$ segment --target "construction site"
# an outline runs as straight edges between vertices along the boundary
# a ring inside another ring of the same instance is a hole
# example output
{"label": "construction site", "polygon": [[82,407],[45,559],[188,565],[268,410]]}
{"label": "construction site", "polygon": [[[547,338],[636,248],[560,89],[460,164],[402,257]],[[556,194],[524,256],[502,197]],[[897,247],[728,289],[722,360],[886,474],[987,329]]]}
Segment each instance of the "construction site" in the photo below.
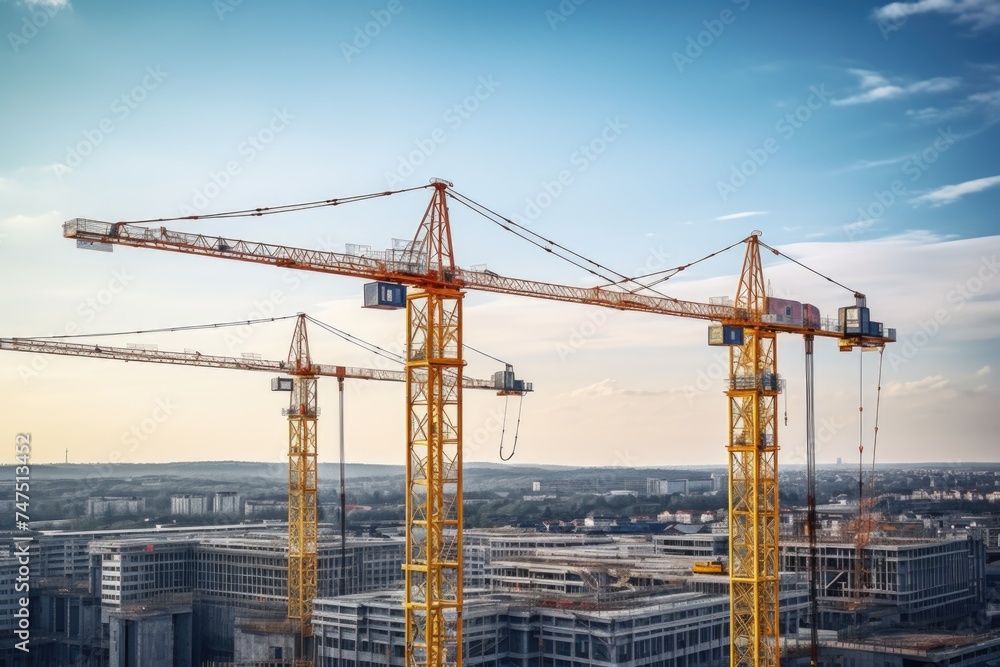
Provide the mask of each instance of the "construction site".
{"label": "construction site", "polygon": [[[363,288],[366,308],[407,310],[407,341],[403,372],[327,365],[312,360],[306,323],[350,337],[309,315],[298,314],[287,358],[280,361],[96,344],[34,339],[0,339],[1,350],[273,373],[272,390],[289,392],[287,522],[277,525],[40,536],[32,544],[46,580],[54,582],[40,598],[51,660],[67,665],[319,665],[332,667],[481,665],[534,667],[590,665],[674,665],[883,664],[884,642],[863,649],[868,633],[917,627],[956,630],[960,620],[985,609],[985,551],[981,537],[897,543],[878,536],[874,476],[859,468],[857,512],[849,528],[851,542],[830,543],[821,533],[815,489],[814,341],[833,338],[839,351],[881,350],[896,339],[895,331],[872,319],[864,294],[845,288],[851,304],[840,307],[836,318],[823,318],[817,306],[768,295],[760,250],[799,264],[761,241],[759,231],[719,252],[743,245],[744,260],[733,295],[702,304],[664,296],[657,286],[691,264],[644,277],[609,275],[602,266],[460,194],[446,181],[436,179],[422,188],[432,195],[414,237],[384,252],[354,245],[342,254],[119,223],[74,219],[65,224],[64,235],[85,249],[131,246],[374,280]],[[490,380],[465,377],[462,298],[469,289],[708,321],[708,344],[729,349],[727,527],[724,534],[622,538],[479,532],[463,528],[462,390],[482,389],[519,400],[534,390],[506,361]],[[344,465],[343,390],[345,379],[404,382],[407,437],[405,526],[399,538],[347,539],[344,522],[346,502],[341,469],[339,527],[319,524],[317,465],[317,378],[336,377],[340,396],[340,465]],[[451,240],[450,200],[570,263],[587,265],[611,284],[583,289],[458,268]],[[786,384],[777,371],[777,334],[792,334],[804,340],[808,501],[798,541],[782,536],[778,499],[779,399]],[[977,664],[961,660],[939,663],[936,652],[959,652],[982,638],[947,635],[910,648],[938,664]],[[218,215],[226,217],[272,215],[399,194],[390,192]],[[238,515],[240,499],[236,492],[215,492],[214,512]],[[179,514],[206,500],[188,496],[171,499]],[[865,659],[839,663],[845,646]],[[903,664],[924,664],[909,653]]]}
{"label": "construction site", "polygon": [[11,0],[0,4],[8,45],[0,54],[7,96],[0,171],[0,398],[0,435],[15,451],[0,467],[0,618],[0,667],[584,667],[975,667],[1000,667],[1000,468],[993,415],[1000,400],[999,159],[988,147],[1000,144],[1000,11],[996,0],[644,3],[565,0],[425,3],[397,0],[352,3],[150,2]]}
{"label": "construction site", "polygon": [[[34,603],[43,625],[38,634],[38,665],[293,665],[299,627],[287,619],[287,526],[281,524],[44,534],[36,537],[32,553],[45,568]],[[725,572],[699,574],[700,555],[661,554],[648,538],[589,535],[551,536],[521,529],[467,530],[463,614],[465,665],[722,665],[728,661],[729,579]],[[871,549],[870,585],[852,593],[853,546],[824,540],[820,544],[819,651],[824,665],[848,655],[858,665],[985,665],[1000,658],[1000,637],[990,623],[968,624],[988,610],[983,539],[955,538],[884,541]],[[402,567],[405,543],[403,538],[348,539],[345,562],[334,526],[321,525],[318,549],[319,591],[313,605],[313,662],[319,666],[405,665],[406,642]],[[779,580],[780,632],[783,664],[809,665],[811,620],[806,545],[791,541],[781,544],[782,573]],[[13,576],[4,584],[5,601],[13,596]]]}

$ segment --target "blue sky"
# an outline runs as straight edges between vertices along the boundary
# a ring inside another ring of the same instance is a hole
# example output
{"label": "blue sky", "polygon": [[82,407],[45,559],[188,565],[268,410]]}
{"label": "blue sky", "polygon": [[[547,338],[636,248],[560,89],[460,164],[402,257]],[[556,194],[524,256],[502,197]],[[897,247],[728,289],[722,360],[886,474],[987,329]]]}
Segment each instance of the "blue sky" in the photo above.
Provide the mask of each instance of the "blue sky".
{"label": "blue sky", "polygon": [[[997,215],[999,208],[1000,4],[983,0],[923,0],[890,4],[729,1],[669,3],[583,2],[428,3],[411,0],[342,3],[214,1],[125,3],[8,0],[0,3],[0,82],[6,95],[0,134],[0,303],[4,336],[50,335],[74,324],[84,331],[128,330],[304,311],[387,347],[401,340],[402,315],[359,310],[360,282],[119,247],[114,254],[79,252],[59,232],[66,219],[133,220],[287,203],[421,185],[437,175],[454,182],[457,190],[608,266],[631,275],[689,262],[760,229],[766,242],[867,294],[875,318],[899,329],[901,342],[885,353],[879,460],[998,460],[993,424],[1000,332]],[[724,463],[724,414],[717,350],[706,348],[702,323],[473,294],[466,301],[468,342],[510,361],[539,391],[526,401],[518,461],[604,465]],[[32,430],[38,461],[59,460],[68,446],[73,460],[281,459],[285,428],[265,379],[198,369],[142,368],[93,361],[8,354],[0,358],[1,438]],[[424,192],[263,221],[170,223],[172,227],[310,247],[363,243],[378,248],[411,236],[426,203]],[[856,460],[858,402],[873,403],[878,355],[839,354],[831,344],[819,346],[819,410],[831,433],[820,444],[819,461]],[[459,264],[485,264],[503,274],[581,285],[595,280],[454,207],[453,222]],[[356,389],[347,428],[358,460],[400,461],[403,415],[400,387],[374,386]],[[283,356],[291,328],[276,324],[242,339],[217,333],[137,339],[165,348]],[[826,316],[850,302],[850,295],[769,256],[765,268],[774,294],[819,304]],[[683,273],[663,288],[672,295],[700,300],[733,293],[741,255],[733,251]],[[781,436],[786,461],[802,462],[801,342],[782,338],[781,369],[789,381],[789,424]],[[469,459],[496,460],[495,396],[469,396],[466,422]],[[321,362],[375,365],[363,352],[318,337]],[[164,403],[177,406],[134,446],[128,436]],[[486,377],[494,362],[470,357],[469,374]],[[329,403],[324,435],[333,437],[335,405]],[[335,442],[327,438],[320,459],[335,460]]]}

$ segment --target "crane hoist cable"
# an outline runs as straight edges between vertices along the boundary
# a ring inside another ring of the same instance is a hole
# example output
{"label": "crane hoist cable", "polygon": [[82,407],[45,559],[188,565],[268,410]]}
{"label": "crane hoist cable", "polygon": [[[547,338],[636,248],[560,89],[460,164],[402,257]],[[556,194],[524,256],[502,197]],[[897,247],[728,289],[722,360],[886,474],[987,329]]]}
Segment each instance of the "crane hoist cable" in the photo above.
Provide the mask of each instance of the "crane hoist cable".
{"label": "crane hoist cable", "polygon": [[[356,337],[310,316],[306,315],[306,319],[323,329],[343,339],[368,351],[400,364],[405,364],[405,359],[398,355],[367,341]],[[505,457],[503,452],[507,419],[507,411],[509,399],[509,395],[505,396],[504,408],[499,448],[499,456],[501,460],[508,461],[514,456],[519,435],[519,428],[523,406],[523,395],[519,396],[518,411],[513,444],[510,454]],[[467,344],[462,344],[465,348],[502,364],[508,368],[513,368],[511,364],[479,349]]]}
{"label": "crane hoist cable", "polygon": [[784,425],[787,426],[788,424],[788,399],[787,382],[785,379],[781,379],[780,382],[782,391],[784,395]]}
{"label": "crane hoist cable", "polygon": [[330,207],[360,201],[434,187],[433,184],[420,186],[392,191],[386,191],[346,197],[293,204],[289,204],[270,207],[261,207],[225,212],[128,221],[121,224],[146,224],[185,220],[205,220],[263,216],[326,207]]}
{"label": "crane hoist cable", "polygon": [[513,442],[511,449],[510,454],[506,456],[504,454],[504,436],[506,428],[507,403],[509,396],[505,397],[504,411],[499,449],[499,456],[500,460],[505,462],[511,460],[515,454],[519,435],[519,428],[521,420],[521,416],[523,407],[523,394],[519,396],[518,410]]}
{"label": "crane hoist cable", "polygon": [[[518,411],[513,443],[510,454],[506,456],[504,454],[504,446],[508,407],[510,395],[508,393],[505,397],[503,415],[501,425],[501,431],[499,447],[499,457],[501,461],[509,461],[515,454],[519,433],[519,427],[521,419],[521,412],[523,408],[523,394],[519,394]],[[465,348],[498,362],[502,364],[509,369],[513,368],[512,364],[471,346],[467,344],[463,344]]]}
{"label": "crane hoist cable", "polygon": [[876,398],[872,452],[872,468],[870,482],[869,496],[874,499],[875,463],[876,465],[877,446],[879,427],[878,427],[880,407],[881,383],[884,354],[884,345],[879,347],[879,367],[876,394]]}
{"label": "crane hoist cable", "polygon": [[859,481],[859,513],[861,509],[862,497],[863,471],[862,468],[863,464],[864,434],[863,406],[864,394],[864,382],[863,349],[859,347]]}

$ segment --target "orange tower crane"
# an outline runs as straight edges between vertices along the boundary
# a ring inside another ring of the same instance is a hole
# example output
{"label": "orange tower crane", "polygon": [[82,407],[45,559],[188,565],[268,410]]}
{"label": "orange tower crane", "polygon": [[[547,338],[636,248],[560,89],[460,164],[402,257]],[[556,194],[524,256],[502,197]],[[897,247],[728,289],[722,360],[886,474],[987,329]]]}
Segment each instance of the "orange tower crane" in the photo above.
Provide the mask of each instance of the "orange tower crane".
{"label": "orange tower crane", "polygon": [[[328,252],[144,227],[140,225],[76,219],[64,223],[64,236],[83,244],[113,244],[172,251],[373,280],[411,286],[419,290],[407,297],[407,534],[405,607],[407,667],[438,667],[462,664],[462,421],[462,298],[466,289],[720,322],[725,343],[730,345],[729,416],[730,577],[731,610],[730,653],[732,665],[777,667],[780,662],[778,610],[778,391],[776,334],[783,333],[834,338],[842,350],[881,346],[894,339],[894,332],[869,329],[864,296],[856,292],[856,305],[841,310],[841,325],[824,327],[817,321],[769,319],[757,231],[746,239],[747,248],[734,305],[694,302],[603,287],[585,288],[501,276],[492,272],[461,269],[454,262],[447,203],[448,195],[467,205],[469,200],[453,190],[447,181],[432,179],[433,194],[414,239],[402,249],[362,255]],[[270,208],[240,214],[259,215]],[[326,206],[347,200],[328,200]]]}
{"label": "orange tower crane", "polygon": [[[176,352],[142,348],[118,347],[27,338],[0,338],[0,350],[103,359],[289,374],[292,378],[274,378],[271,389],[290,392],[289,408],[282,410],[289,423],[288,512],[289,537],[288,560],[288,617],[299,622],[302,636],[311,636],[311,605],[317,591],[317,540],[318,518],[317,485],[317,377],[336,377],[342,387],[344,379],[407,382],[407,372],[312,363],[304,313],[297,316],[287,361],[275,361],[256,358],[207,355],[196,352]],[[515,388],[498,385],[496,381],[461,377],[462,388],[481,390],[497,390],[500,395],[521,395],[532,390],[532,384],[519,382]]]}

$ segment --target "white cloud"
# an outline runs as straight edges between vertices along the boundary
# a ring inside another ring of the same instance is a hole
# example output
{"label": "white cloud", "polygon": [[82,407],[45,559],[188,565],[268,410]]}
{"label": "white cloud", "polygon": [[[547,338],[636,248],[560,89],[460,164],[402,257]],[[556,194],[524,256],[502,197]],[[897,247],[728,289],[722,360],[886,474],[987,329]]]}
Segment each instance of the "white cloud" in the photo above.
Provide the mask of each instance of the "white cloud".
{"label": "white cloud", "polygon": [[23,4],[30,8],[42,7],[57,10],[61,10],[72,6],[69,0],[23,0]]}
{"label": "white cloud", "polygon": [[868,70],[853,69],[849,72],[859,78],[859,85],[863,92],[844,98],[832,100],[832,104],[836,106],[847,106],[870,103],[883,100],[903,97],[912,94],[945,92],[953,89],[959,85],[960,79],[953,77],[937,77],[908,84],[892,83],[885,77],[879,73]]}
{"label": "white cloud", "polygon": [[874,168],[896,164],[902,161],[905,157],[896,157],[879,160],[860,160],[846,168],[846,171],[854,171]]}
{"label": "white cloud", "polygon": [[889,82],[880,74],[871,70],[853,69],[850,72],[860,77],[860,84],[862,88],[876,88],[888,85]]}
{"label": "white cloud", "polygon": [[969,100],[978,103],[995,107],[1000,107],[1000,90],[991,91],[982,93],[977,93],[969,96]]}
{"label": "white cloud", "polygon": [[975,374],[976,377],[984,377],[989,376],[992,372],[992,368],[989,364],[979,369]]}
{"label": "white cloud", "polygon": [[917,109],[910,109],[905,112],[908,117],[918,123],[931,124],[975,113],[982,113],[991,118],[996,117],[1000,112],[1000,90],[971,94],[963,101],[949,108],[928,107]]}
{"label": "white cloud", "polygon": [[905,92],[903,88],[893,85],[881,86],[856,95],[845,98],[832,100],[833,106],[846,106],[869,103],[873,102],[902,96]]}
{"label": "white cloud", "polygon": [[957,184],[944,186],[933,191],[916,198],[915,202],[931,203],[936,206],[949,204],[957,201],[966,195],[983,191],[1000,184],[1000,175],[996,176],[977,179]]}
{"label": "white cloud", "polygon": [[949,381],[941,375],[934,375],[925,377],[919,380],[905,382],[893,381],[888,384],[886,390],[887,395],[897,397],[939,391],[949,385]]}
{"label": "white cloud", "polygon": [[603,397],[618,396],[660,396],[672,393],[672,390],[658,390],[654,391],[646,390],[635,390],[620,388],[615,380],[609,379],[605,379],[595,383],[579,388],[569,392],[569,396],[575,398]]}
{"label": "white cloud", "polygon": [[873,15],[876,20],[900,23],[913,15],[927,13],[940,13],[954,16],[958,23],[969,24],[973,29],[978,30],[993,26],[1000,25],[1000,4],[993,0],[917,0],[913,2],[893,2],[875,10]]}
{"label": "white cloud", "polygon": [[735,213],[717,217],[712,220],[717,221],[725,221],[739,219],[756,216],[765,215],[769,212],[765,211],[746,211],[744,212]]}

